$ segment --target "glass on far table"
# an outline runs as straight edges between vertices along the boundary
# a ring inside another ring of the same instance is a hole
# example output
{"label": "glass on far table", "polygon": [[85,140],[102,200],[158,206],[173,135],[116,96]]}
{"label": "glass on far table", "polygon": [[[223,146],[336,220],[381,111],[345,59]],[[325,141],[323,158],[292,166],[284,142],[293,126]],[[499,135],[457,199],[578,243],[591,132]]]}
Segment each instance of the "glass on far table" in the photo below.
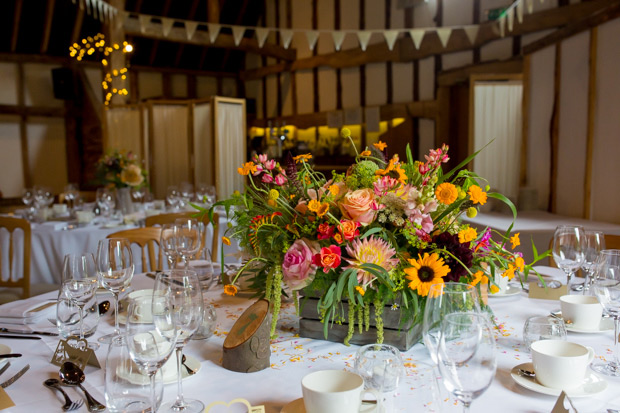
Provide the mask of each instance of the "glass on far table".
{"label": "glass on far table", "polygon": [[530,351],[530,347],[533,342],[541,340],[553,339],[562,340],[566,340],[567,333],[564,321],[562,319],[551,316],[531,316],[525,321],[523,332],[523,339],[524,345],[528,351]]}
{"label": "glass on far table", "polygon": [[585,232],[582,226],[558,226],[555,231],[553,241],[552,251],[553,257],[558,267],[564,271],[567,277],[566,284],[570,292],[572,278],[574,274],[581,266],[584,262],[585,244]]}

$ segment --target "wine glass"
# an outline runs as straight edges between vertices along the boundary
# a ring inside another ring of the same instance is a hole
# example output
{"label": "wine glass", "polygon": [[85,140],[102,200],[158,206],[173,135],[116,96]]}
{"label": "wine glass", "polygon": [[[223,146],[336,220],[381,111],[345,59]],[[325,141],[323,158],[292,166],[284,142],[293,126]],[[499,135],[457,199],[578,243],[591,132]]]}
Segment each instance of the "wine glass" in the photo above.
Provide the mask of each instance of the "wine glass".
{"label": "wine glass", "polygon": [[567,333],[564,321],[563,319],[551,316],[531,316],[525,321],[523,332],[523,341],[526,348],[529,352],[532,343],[541,340],[553,339],[566,341],[567,337]]}
{"label": "wine glass", "polygon": [[133,187],[131,188],[131,192],[132,198],[138,202],[143,203],[145,195],[146,195],[146,187],[144,186],[136,186],[138,187]]}
{"label": "wine glass", "polygon": [[180,218],[175,220],[175,245],[176,251],[179,257],[182,258],[185,264],[185,268],[189,268],[189,260],[200,250],[202,239],[202,232],[199,223],[196,219],[188,218]]}
{"label": "wine glass", "polygon": [[584,261],[585,245],[585,232],[582,226],[558,226],[555,230],[552,249],[553,257],[559,268],[563,270],[567,277],[567,286],[570,290],[573,275],[576,270],[580,268]]}
{"label": "wine glass", "polygon": [[35,203],[35,194],[33,189],[27,188],[23,191],[22,197],[22,201],[26,207],[26,217],[29,221],[33,217],[35,209],[34,207]]}
{"label": "wine glass", "polygon": [[98,285],[97,271],[94,257],[92,253],[85,253],[83,254],[68,254],[64,256],[61,288],[62,292],[74,305],[78,307],[79,314],[80,334],[80,339],[84,339],[84,308],[87,303],[92,300],[95,295]]}
{"label": "wine glass", "polygon": [[582,287],[584,294],[589,290],[595,263],[599,255],[600,251],[605,249],[605,242],[604,233],[601,231],[585,231],[585,239],[586,247],[584,257],[584,261],[581,268],[585,271],[585,278]]}
{"label": "wine glass", "polygon": [[76,205],[76,201],[79,196],[79,192],[77,184],[74,183],[70,183],[65,186],[64,191],[64,197],[68,204],[70,212],[73,213],[75,209]]}
{"label": "wine glass", "polygon": [[96,202],[99,207],[101,211],[103,216],[108,220],[115,205],[115,201],[113,192],[107,188],[97,188],[96,195]]}
{"label": "wine glass", "polygon": [[171,269],[175,268],[176,263],[178,259],[178,255],[176,247],[176,227],[174,223],[167,223],[162,226],[160,237],[160,247],[167,259],[169,264],[169,268]]}
{"label": "wine glass", "polygon": [[115,325],[114,333],[100,337],[99,341],[105,343],[110,343],[113,338],[121,335],[118,323],[118,295],[129,286],[134,272],[134,265],[130,242],[124,238],[110,238],[99,241],[97,253],[97,265],[99,273],[99,281],[102,287],[112,292],[114,304]]}
{"label": "wine glass", "polygon": [[167,188],[167,192],[166,199],[171,210],[176,210],[179,206],[180,201],[181,201],[180,197],[180,193],[178,187],[176,186],[170,186]]}
{"label": "wine glass", "polygon": [[177,369],[177,397],[174,403],[165,405],[164,411],[175,412],[181,411],[188,412],[202,412],[204,405],[198,400],[184,399],[182,384],[182,355],[183,347],[188,343],[192,336],[201,325],[203,300],[200,284],[195,272],[188,270],[171,269],[173,270],[158,273],[155,280],[153,298],[159,295],[170,296],[172,300],[172,309],[171,313],[178,332],[176,343]]}
{"label": "wine glass", "polygon": [[602,250],[594,266],[593,277],[591,287],[593,294],[598,298],[606,313],[614,319],[615,332],[614,337],[614,347],[613,360],[607,363],[598,363],[592,365],[593,370],[611,376],[619,377],[620,375],[619,333],[620,333],[620,250]]}
{"label": "wine glass", "polygon": [[182,182],[180,186],[181,202],[181,207],[184,207],[190,203],[194,196],[194,188],[192,184],[188,182]]}
{"label": "wine glass", "polygon": [[364,380],[365,388],[375,390],[380,396],[377,401],[377,406],[376,410],[380,412],[389,413],[393,411],[393,401],[394,395],[404,374],[404,364],[399,350],[391,345],[385,344],[370,344],[359,348],[355,357],[355,370]]}
{"label": "wine glass", "polygon": [[437,353],[439,368],[444,385],[463,405],[463,413],[468,412],[472,401],[479,396],[490,386],[496,371],[495,340],[487,316],[481,313],[461,312],[446,314],[441,323],[441,336]]}
{"label": "wine glass", "polygon": [[155,381],[157,372],[167,361],[175,348],[178,336],[178,332],[173,314],[173,299],[169,294],[161,290],[149,297],[142,296],[130,301],[127,313],[126,334],[126,341],[130,356],[141,371],[149,377],[151,393],[151,412],[157,411],[156,385]]}
{"label": "wine glass", "polygon": [[434,363],[437,363],[437,351],[441,334],[441,321],[447,314],[467,311],[479,313],[481,311],[477,289],[469,284],[449,282],[449,283],[434,284],[430,287],[425,306],[423,321],[423,340],[427,348]]}

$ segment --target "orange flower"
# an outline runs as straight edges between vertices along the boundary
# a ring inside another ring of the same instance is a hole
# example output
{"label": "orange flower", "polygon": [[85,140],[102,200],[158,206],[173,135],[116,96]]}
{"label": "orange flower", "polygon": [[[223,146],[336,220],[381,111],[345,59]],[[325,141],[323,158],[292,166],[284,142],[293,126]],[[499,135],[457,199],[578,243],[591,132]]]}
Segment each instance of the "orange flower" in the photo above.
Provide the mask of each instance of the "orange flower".
{"label": "orange flower", "polygon": [[222,239],[222,241],[225,245],[230,246],[231,244],[231,242],[229,238],[225,236],[223,236]]}
{"label": "orange flower", "polygon": [[306,154],[303,154],[293,157],[293,160],[297,163],[301,162],[305,162],[311,159],[312,159],[312,154],[310,153]]}
{"label": "orange flower", "polygon": [[367,150],[366,150],[362,152],[361,151],[360,156],[365,157],[371,156],[371,151]]}
{"label": "orange flower", "polygon": [[335,184],[331,185],[330,185],[328,189],[331,195],[336,196],[339,194],[340,190],[339,186]]}
{"label": "orange flower", "polygon": [[343,241],[342,235],[340,233],[336,233],[333,235],[333,239],[339,244],[341,244]]}
{"label": "orange flower", "polygon": [[383,151],[387,146],[387,144],[381,141],[378,142],[373,144],[374,147],[381,151]]}
{"label": "orange flower", "polygon": [[342,220],[339,226],[338,225],[338,230],[344,239],[348,241],[351,241],[360,234],[359,229],[360,223],[349,220]]}
{"label": "orange flower", "polygon": [[224,286],[224,293],[230,296],[234,296],[237,294],[238,290],[238,289],[235,285],[231,284],[229,284]]}
{"label": "orange flower", "polygon": [[515,265],[520,271],[524,271],[524,269],[525,263],[523,258],[519,256],[518,255],[515,259]]}
{"label": "orange flower", "polygon": [[488,284],[488,276],[484,275],[483,271],[478,271],[472,276],[474,277],[471,282],[470,284],[473,286],[477,285],[478,283],[487,284]]}
{"label": "orange flower", "polygon": [[469,187],[468,193],[470,197],[470,200],[475,204],[479,204],[484,205],[487,201],[487,193],[482,190],[478,185],[473,185]]}
{"label": "orange flower", "polygon": [[453,203],[457,199],[458,195],[458,191],[454,185],[448,182],[444,182],[437,187],[435,194],[439,202],[445,205],[449,205]]}
{"label": "orange flower", "polygon": [[242,167],[238,168],[237,170],[240,175],[248,176],[251,172],[252,173],[256,172],[257,169],[255,164],[252,162],[245,162]]}
{"label": "orange flower", "polygon": [[520,241],[519,237],[520,233],[517,233],[509,239],[512,245],[512,246],[513,251],[516,247],[520,245]]}
{"label": "orange flower", "polygon": [[320,207],[320,202],[316,200],[312,199],[308,204],[308,209],[313,212],[317,213]]}
{"label": "orange flower", "polygon": [[356,286],[355,288],[358,293],[362,296],[364,296],[365,292],[363,288],[360,286]]}
{"label": "orange flower", "polygon": [[315,212],[319,218],[325,215],[329,210],[329,204],[327,203],[321,203],[318,208]]}

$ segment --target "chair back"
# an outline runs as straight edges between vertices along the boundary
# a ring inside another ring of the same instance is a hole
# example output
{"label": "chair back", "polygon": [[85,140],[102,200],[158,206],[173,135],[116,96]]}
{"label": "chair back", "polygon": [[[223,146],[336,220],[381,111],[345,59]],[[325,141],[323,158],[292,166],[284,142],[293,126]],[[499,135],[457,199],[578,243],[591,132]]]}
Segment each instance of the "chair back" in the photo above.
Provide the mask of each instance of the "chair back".
{"label": "chair back", "polygon": [[[10,217],[0,217],[0,287],[7,288],[22,288],[22,298],[29,298],[31,293],[30,282],[31,233],[31,227],[29,222],[25,219]],[[23,262],[22,265],[22,271],[12,271],[16,264],[15,259],[20,248],[22,249]],[[22,241],[16,236],[17,230],[21,230],[23,233]],[[8,230],[8,237],[6,237],[2,228]],[[3,269],[8,269],[8,274],[3,273]],[[6,263],[3,260],[8,259]],[[20,274],[21,278],[17,278]],[[7,242],[2,242],[7,239]]]}
{"label": "chair back", "polygon": [[139,246],[141,251],[141,256],[142,272],[159,271],[163,270],[163,255],[160,246],[161,227],[145,227],[143,228],[139,228],[120,231],[108,235],[106,238],[124,238],[128,239],[131,245],[135,244]]}
{"label": "chair back", "polygon": [[[192,216],[197,213],[193,211],[186,211],[188,212],[167,213],[146,217],[145,222],[145,227],[150,227],[158,225],[161,226],[174,223],[176,219],[182,218],[184,219],[195,218]],[[219,238],[216,233],[216,228],[214,224],[213,229],[213,235],[211,245],[211,260],[215,262],[218,258]],[[210,223],[209,217],[206,213],[199,221],[203,223],[204,227],[204,230],[202,234],[202,239],[201,252],[196,255],[199,256],[207,244],[206,233],[206,228]],[[213,214],[213,219],[215,223],[219,222],[219,218],[217,214]]]}

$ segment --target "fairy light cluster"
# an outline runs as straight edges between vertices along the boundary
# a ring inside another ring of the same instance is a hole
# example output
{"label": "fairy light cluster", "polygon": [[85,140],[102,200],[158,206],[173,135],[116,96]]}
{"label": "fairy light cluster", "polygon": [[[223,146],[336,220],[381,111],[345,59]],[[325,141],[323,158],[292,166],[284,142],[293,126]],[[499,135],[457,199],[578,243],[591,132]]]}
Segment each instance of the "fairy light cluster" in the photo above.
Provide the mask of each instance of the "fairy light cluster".
{"label": "fairy light cluster", "polygon": [[[121,52],[125,54],[133,52],[133,46],[125,41],[121,44],[116,43],[112,44],[106,44],[105,35],[100,33],[93,37],[89,36],[81,40],[81,43],[75,43],[69,47],[70,56],[81,62],[85,57],[94,55],[96,53],[101,58],[101,62],[104,68],[108,66],[112,53],[117,53]],[[113,80],[119,78],[123,81],[127,80],[128,70],[127,66],[122,68],[106,72],[102,82],[102,86],[105,96],[105,105],[109,105],[114,95],[127,96],[129,91],[125,88],[117,88],[112,86]]]}

